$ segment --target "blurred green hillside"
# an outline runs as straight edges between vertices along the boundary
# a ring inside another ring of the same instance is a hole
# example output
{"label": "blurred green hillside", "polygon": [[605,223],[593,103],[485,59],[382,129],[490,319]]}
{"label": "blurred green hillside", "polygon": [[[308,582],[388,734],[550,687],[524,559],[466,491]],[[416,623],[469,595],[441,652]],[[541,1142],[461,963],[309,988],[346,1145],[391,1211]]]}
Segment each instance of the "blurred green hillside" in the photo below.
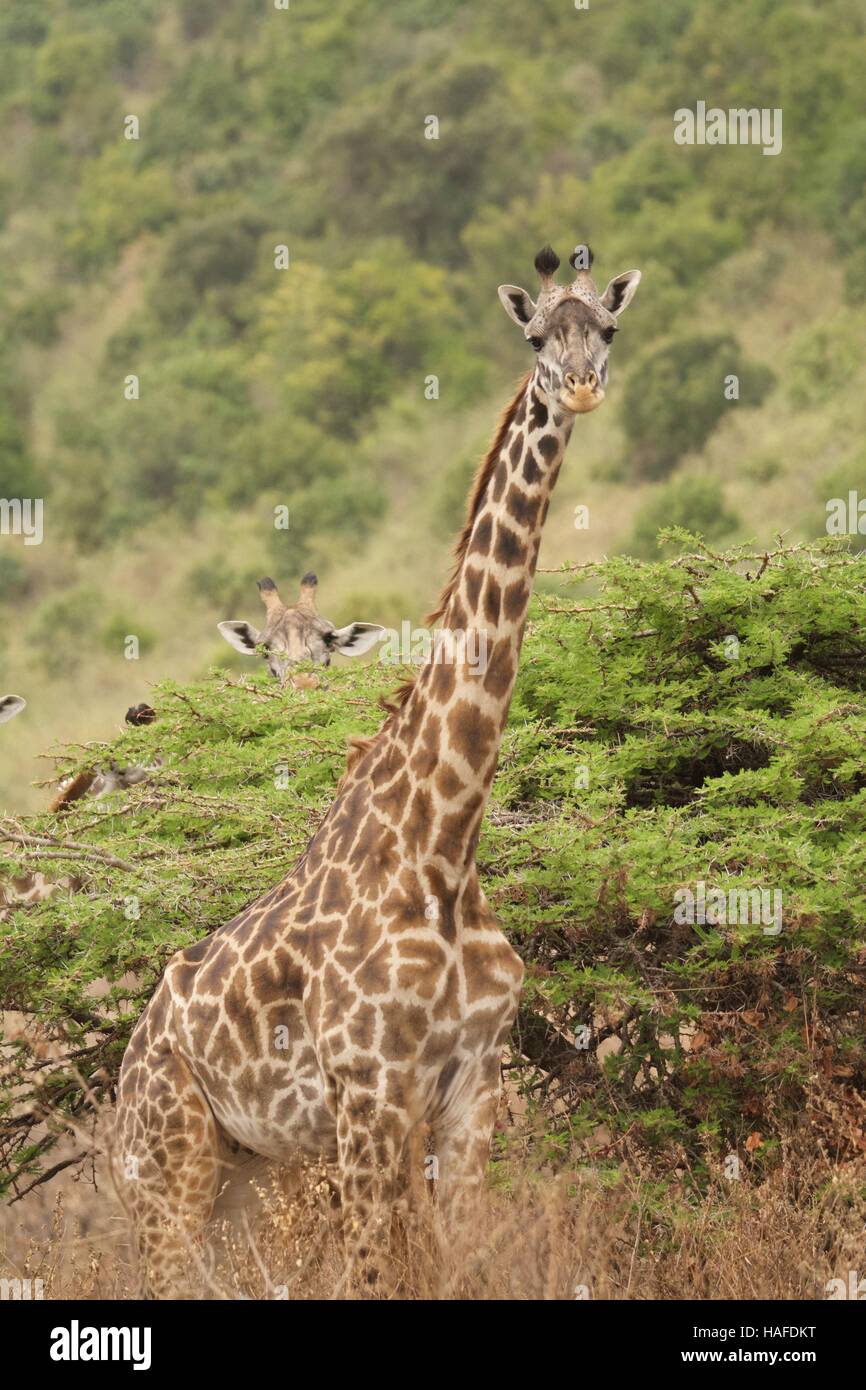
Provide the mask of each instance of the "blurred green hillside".
{"label": "blurred green hillside", "polygon": [[[637,265],[645,277],[613,351],[608,404],[578,425],[545,536],[542,567],[618,551],[651,554],[655,529],[670,522],[700,530],[712,541],[824,534],[827,498],[866,491],[866,14],[860,0],[665,0],[611,0],[580,11],[562,1],[292,0],[287,12],[267,0],[14,0],[0,15],[0,497],[44,497],[45,539],[38,547],[0,535],[0,691],[24,694],[30,706],[0,738],[0,809],[44,806],[35,756],[55,739],[105,739],[154,680],[199,678],[214,661],[241,666],[215,632],[220,618],[259,616],[254,579],[270,572],[288,594],[304,569],[318,570],[322,610],[335,620],[418,621],[439,585],[469,474],[529,353],[495,298],[502,280],[534,287],[533,252],[548,239],[564,257],[578,239],[593,243],[599,280]],[[677,146],[672,113],[702,100],[710,106],[782,108],[783,152],[766,158],[757,146]],[[124,659],[125,635],[140,637],[140,661]],[[724,399],[724,378],[739,375],[740,399]],[[575,505],[589,506],[589,530],[574,529]],[[289,530],[274,529],[274,507],[289,507]]]}

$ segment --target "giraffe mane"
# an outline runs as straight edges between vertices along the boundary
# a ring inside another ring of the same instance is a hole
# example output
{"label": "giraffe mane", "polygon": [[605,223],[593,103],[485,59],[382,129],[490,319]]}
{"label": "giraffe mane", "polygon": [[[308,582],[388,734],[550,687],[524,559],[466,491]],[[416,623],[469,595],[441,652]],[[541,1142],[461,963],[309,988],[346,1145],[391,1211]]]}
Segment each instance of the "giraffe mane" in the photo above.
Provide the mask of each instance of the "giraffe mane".
{"label": "giraffe mane", "polygon": [[[519,403],[533,374],[530,369],[519,381],[513,397],[502,413],[492,440],[478,467],[470,490],[465,522],[454,548],[454,567],[435,608],[425,619],[430,626],[444,615],[458,581],[469,543],[474,523]],[[351,772],[376,743],[411,697],[418,677],[414,675],[405,680],[392,694],[380,696],[378,703],[387,716],[376,733],[368,736],[355,736],[348,740],[346,768],[337,788],[337,793],[341,790]]]}
{"label": "giraffe mane", "polygon": [[337,789],[339,791],[354,768],[390,726],[393,719],[408,701],[414,690],[417,677],[413,675],[402,683],[391,695],[380,695],[378,705],[385,711],[387,716],[375,734],[366,736],[355,736],[348,739],[346,768]]}
{"label": "giraffe mane", "polygon": [[520,380],[513,398],[502,413],[492,440],[477,470],[470,491],[465,522],[454,548],[454,567],[434,609],[426,617],[427,624],[432,625],[444,615],[456,587],[468,547],[474,523],[499,456],[503,444],[520,400],[524,393],[533,372],[528,371]]}

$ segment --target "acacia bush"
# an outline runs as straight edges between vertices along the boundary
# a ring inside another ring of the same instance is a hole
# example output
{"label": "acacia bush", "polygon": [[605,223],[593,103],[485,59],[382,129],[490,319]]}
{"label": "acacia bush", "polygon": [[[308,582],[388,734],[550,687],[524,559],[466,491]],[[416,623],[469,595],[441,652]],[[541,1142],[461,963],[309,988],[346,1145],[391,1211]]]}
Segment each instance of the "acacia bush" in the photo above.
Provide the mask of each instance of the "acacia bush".
{"label": "acacia bush", "polygon": [[[612,1164],[630,1156],[700,1184],[727,1154],[763,1170],[796,1135],[838,1163],[866,1148],[864,987],[866,983],[866,565],[834,539],[762,555],[716,554],[691,538],[691,553],[651,564],[620,557],[564,576],[564,593],[537,597],[478,859],[484,888],[529,970],[507,1074],[523,1092],[540,1146]],[[149,782],[116,799],[74,803],[67,816],[0,821],[0,874],[74,875],[77,885],[36,906],[3,913],[0,1008],[23,1012],[3,1046],[2,1158],[17,1191],[38,1175],[60,1117],[87,1114],[78,1072],[109,1096],[127,1037],[169,955],[225,922],[290,868],[331,800],[349,735],[372,732],[381,718],[375,698],[392,683],[393,669],[372,665],[331,670],[328,686],[308,694],[279,690],[262,675],[239,681],[217,672],[193,687],[163,683],[150,696],[159,720],[104,747],[60,753],[61,771],[99,762],[162,761]],[[700,883],[723,890],[767,889],[782,894],[781,932],[770,936],[759,922],[679,924],[675,894]],[[52,1130],[39,1127],[49,1108],[56,1112]]]}

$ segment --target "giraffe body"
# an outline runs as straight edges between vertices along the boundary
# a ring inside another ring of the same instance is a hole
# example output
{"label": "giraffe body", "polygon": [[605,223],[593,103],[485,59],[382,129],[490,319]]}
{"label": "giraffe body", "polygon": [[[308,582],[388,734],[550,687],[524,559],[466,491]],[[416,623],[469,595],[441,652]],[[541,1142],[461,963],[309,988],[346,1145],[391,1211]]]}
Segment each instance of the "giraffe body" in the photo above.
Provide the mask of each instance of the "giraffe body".
{"label": "giraffe body", "polygon": [[[375,1215],[405,1191],[409,1135],[423,1121],[431,1127],[438,1166],[438,1197],[446,1228],[457,1232],[482,1182],[500,1093],[500,1061],[517,1009],[524,966],[497,923],[479,884],[474,856],[511,698],[544,519],[575,416],[602,396],[606,369],[590,332],[607,328],[607,314],[576,295],[568,305],[548,305],[549,344],[507,408],[474,484],[453,577],[433,618],[444,620],[430,660],[397,695],[379,735],[356,742],[334,802],[300,861],[287,878],[209,938],[176,954],[131,1038],[120,1075],[117,1161],[128,1175],[120,1189],[135,1221],[150,1290],[161,1293],[176,1285],[183,1243],[167,1229],[167,1216],[196,1232],[209,1216],[225,1165],[240,1148],[290,1164],[303,1154],[337,1161],[346,1231],[364,1246]],[[483,637],[484,662],[456,658],[447,635],[469,629]],[[505,287],[511,317],[518,316],[513,287]]]}

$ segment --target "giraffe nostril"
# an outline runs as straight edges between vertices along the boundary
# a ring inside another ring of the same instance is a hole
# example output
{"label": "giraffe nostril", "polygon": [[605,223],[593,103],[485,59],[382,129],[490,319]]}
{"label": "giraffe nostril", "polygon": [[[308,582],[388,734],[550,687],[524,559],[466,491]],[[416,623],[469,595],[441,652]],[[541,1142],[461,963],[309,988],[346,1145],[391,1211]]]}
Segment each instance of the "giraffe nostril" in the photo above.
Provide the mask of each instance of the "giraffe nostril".
{"label": "giraffe nostril", "polygon": [[578,374],[574,372],[566,373],[563,378],[566,389],[572,394],[576,393],[579,387],[587,386],[594,391],[598,384],[598,378],[596,373],[591,369],[587,369],[586,374]]}

